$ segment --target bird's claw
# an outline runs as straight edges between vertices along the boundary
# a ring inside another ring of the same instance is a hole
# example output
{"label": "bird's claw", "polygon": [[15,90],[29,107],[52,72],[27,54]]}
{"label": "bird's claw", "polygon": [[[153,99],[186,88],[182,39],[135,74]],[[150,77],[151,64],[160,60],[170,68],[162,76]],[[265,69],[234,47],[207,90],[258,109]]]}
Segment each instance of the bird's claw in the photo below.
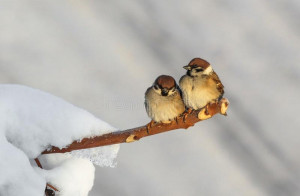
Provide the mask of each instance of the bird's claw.
{"label": "bird's claw", "polygon": [[177,125],[178,123],[179,117],[177,117],[179,116],[175,117],[175,121]]}
{"label": "bird's claw", "polygon": [[150,130],[155,123],[155,121],[151,120],[147,125],[147,132],[149,135],[150,131]]}
{"label": "bird's claw", "polygon": [[188,115],[192,113],[193,109],[189,108],[188,107],[187,112],[186,110],[183,114],[183,122],[185,123]]}
{"label": "bird's claw", "polygon": [[208,106],[209,104],[210,106],[210,103],[206,105],[204,109],[205,109],[205,115],[209,115]]}
{"label": "bird's claw", "polygon": [[186,111],[183,115],[183,121],[185,124],[186,121],[186,117],[187,119],[188,113]]}
{"label": "bird's claw", "polygon": [[193,110],[192,108],[188,108],[187,113],[187,114],[191,114]]}

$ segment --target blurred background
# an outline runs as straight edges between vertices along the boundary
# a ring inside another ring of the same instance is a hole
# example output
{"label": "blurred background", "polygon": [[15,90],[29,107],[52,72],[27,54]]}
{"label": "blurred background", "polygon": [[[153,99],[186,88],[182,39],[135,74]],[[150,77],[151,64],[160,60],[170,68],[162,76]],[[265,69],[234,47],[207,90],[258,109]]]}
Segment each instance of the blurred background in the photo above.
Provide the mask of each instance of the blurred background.
{"label": "blurred background", "polygon": [[121,130],[147,124],[149,120],[144,109],[144,93],[158,75],[165,74],[172,75],[177,81],[185,73],[182,67],[195,57],[201,57],[210,62],[225,86],[225,95],[231,102],[227,117],[218,115],[187,130],[178,130],[146,138],[134,143],[121,145],[116,168],[96,168],[95,185],[89,196],[149,196],[168,195],[175,196],[224,195],[233,196],[244,195],[249,196],[264,195],[281,196],[300,195],[300,123],[298,119],[300,92],[299,88],[300,78],[300,2],[296,0],[263,0],[229,1],[213,0],[175,1],[144,0],[122,1],[96,0],[47,0],[43,1],[33,0],[0,0],[0,82],[23,84],[49,92],[87,110]]}

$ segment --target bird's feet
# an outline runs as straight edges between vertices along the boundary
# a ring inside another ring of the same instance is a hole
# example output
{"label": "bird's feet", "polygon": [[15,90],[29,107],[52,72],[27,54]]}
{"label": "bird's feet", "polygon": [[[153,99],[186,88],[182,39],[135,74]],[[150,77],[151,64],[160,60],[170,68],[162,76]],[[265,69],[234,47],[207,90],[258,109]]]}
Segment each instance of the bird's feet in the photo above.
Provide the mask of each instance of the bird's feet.
{"label": "bird's feet", "polygon": [[188,108],[183,114],[183,122],[185,123],[188,115],[192,113],[193,109],[192,108]]}
{"label": "bird's feet", "polygon": [[172,121],[176,122],[177,125],[179,121],[179,116],[176,116],[178,117],[174,117],[176,118]]}
{"label": "bird's feet", "polygon": [[153,121],[152,119],[147,125],[147,133],[149,134],[152,127],[155,123],[154,119]]}
{"label": "bird's feet", "polygon": [[205,111],[205,115],[209,115],[208,106],[212,104],[210,103],[208,103],[204,108]]}
{"label": "bird's feet", "polygon": [[188,108],[187,111],[188,114],[191,114],[193,110],[192,108]]}

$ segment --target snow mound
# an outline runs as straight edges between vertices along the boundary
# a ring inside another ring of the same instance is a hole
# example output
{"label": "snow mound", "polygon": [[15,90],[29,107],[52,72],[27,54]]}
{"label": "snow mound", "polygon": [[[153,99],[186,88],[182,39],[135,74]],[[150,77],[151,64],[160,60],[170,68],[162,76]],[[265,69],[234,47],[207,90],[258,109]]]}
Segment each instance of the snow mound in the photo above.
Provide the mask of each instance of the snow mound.
{"label": "snow mound", "polygon": [[[42,165],[50,170],[40,170],[29,164],[31,160],[39,156],[41,152],[53,146],[61,148],[65,147],[75,140],[80,140],[86,137],[91,137],[115,131],[116,129],[88,112],[48,93],[35,89],[19,85],[8,84],[0,85],[0,175],[0,195],[19,195],[24,192],[29,195],[41,195],[45,187],[46,180],[51,183],[57,184],[63,190],[59,195],[72,195],[72,191],[76,191],[78,195],[82,196],[87,195],[93,184],[95,168],[87,159],[100,166],[115,166],[114,161],[117,155],[119,149],[119,145],[115,145],[75,151],[64,155],[55,154],[42,156],[43,160]],[[83,186],[70,188],[70,185],[75,185],[80,182]],[[47,163],[47,159],[52,160]]]}
{"label": "snow mound", "polygon": [[41,156],[40,160],[42,165],[48,165],[44,168],[48,170],[42,170],[38,169],[39,173],[46,178],[47,182],[51,182],[51,186],[52,185],[60,191],[55,195],[76,196],[78,195],[83,196],[88,195],[88,193],[92,187],[94,182],[95,168],[91,162],[86,159],[76,158],[73,157],[69,154],[51,154],[49,155],[45,155]]}
{"label": "snow mound", "polygon": [[0,134],[0,196],[13,196],[26,195],[39,196],[43,195],[46,183],[46,180],[41,176],[36,173],[30,164],[28,157],[20,150],[11,144]]}

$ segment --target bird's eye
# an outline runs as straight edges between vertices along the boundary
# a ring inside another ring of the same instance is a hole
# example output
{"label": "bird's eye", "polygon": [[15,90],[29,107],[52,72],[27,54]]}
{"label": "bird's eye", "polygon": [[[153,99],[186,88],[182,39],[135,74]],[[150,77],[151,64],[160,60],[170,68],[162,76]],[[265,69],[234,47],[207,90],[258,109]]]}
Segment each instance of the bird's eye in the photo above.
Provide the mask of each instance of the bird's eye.
{"label": "bird's eye", "polygon": [[196,68],[196,72],[202,72],[204,70],[202,68],[198,68],[197,70]]}
{"label": "bird's eye", "polygon": [[158,85],[156,85],[154,86],[155,90],[158,90],[159,89]]}

